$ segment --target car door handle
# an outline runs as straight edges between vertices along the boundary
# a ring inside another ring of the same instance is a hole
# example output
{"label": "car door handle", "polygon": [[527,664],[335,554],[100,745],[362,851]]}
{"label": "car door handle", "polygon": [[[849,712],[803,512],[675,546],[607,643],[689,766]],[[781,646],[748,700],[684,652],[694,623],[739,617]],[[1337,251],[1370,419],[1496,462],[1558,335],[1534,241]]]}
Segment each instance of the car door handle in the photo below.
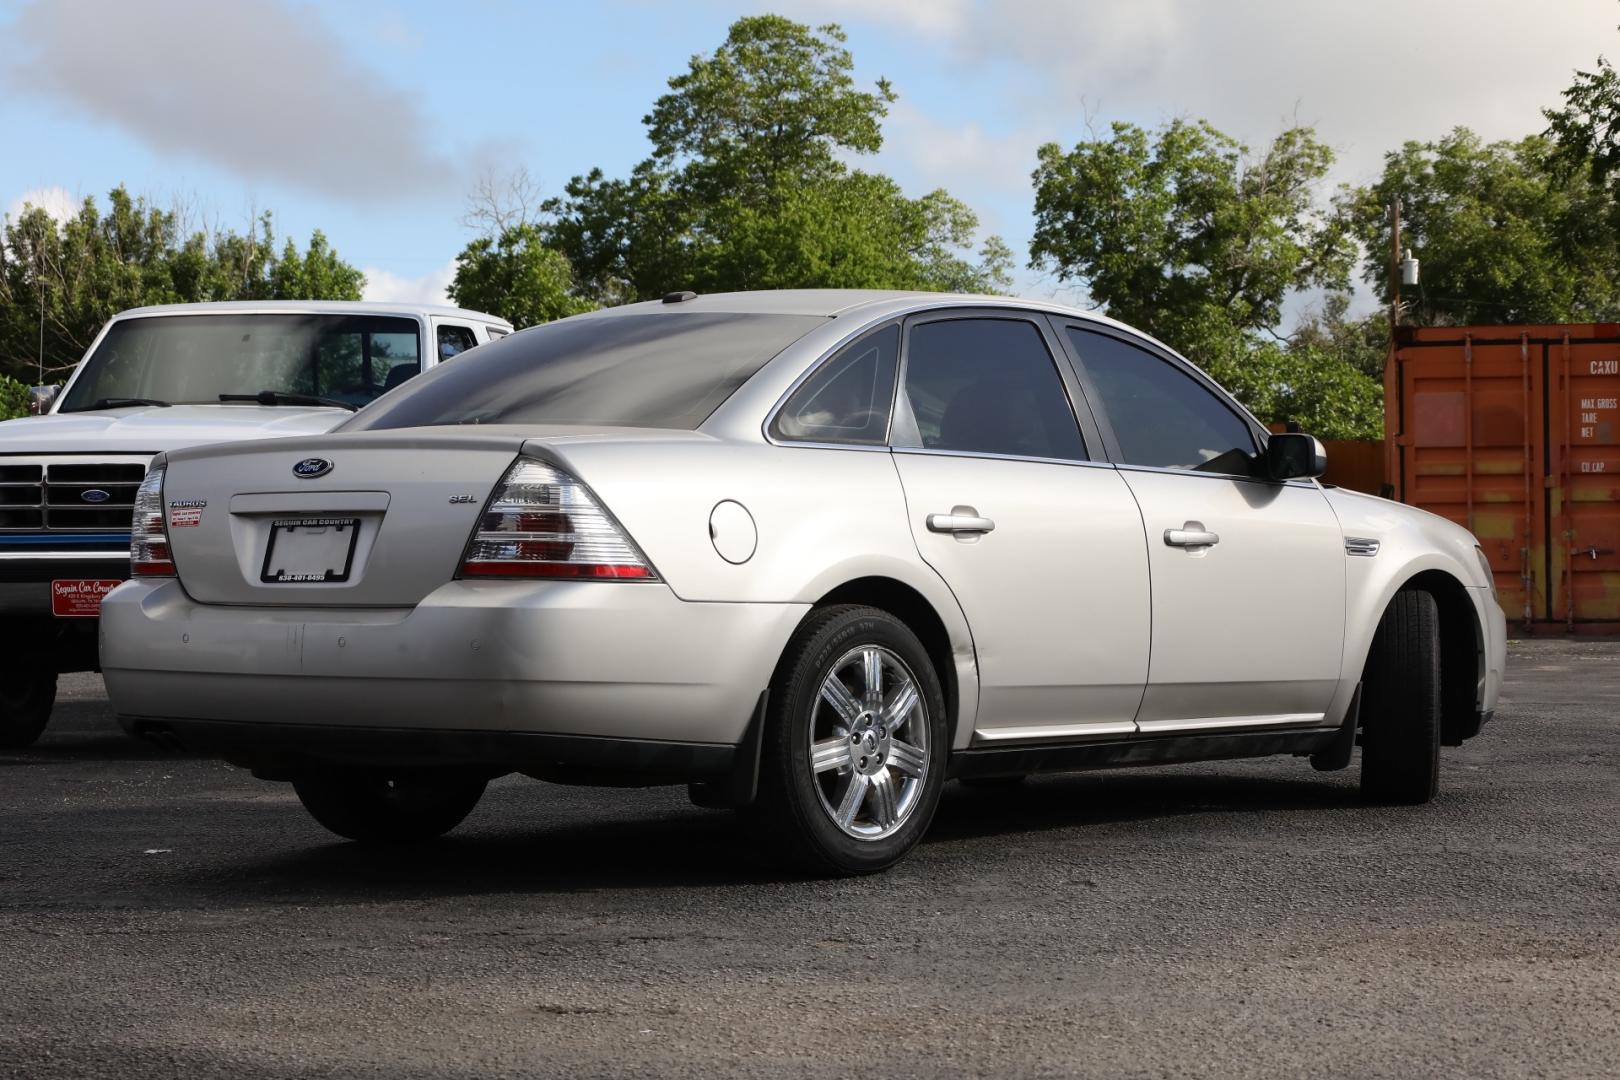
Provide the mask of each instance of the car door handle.
{"label": "car door handle", "polygon": [[1211,547],[1220,542],[1218,534],[1204,529],[1201,523],[1189,521],[1180,529],[1172,528],[1164,531],[1164,541],[1167,545],[1190,548],[1199,547]]}
{"label": "car door handle", "polygon": [[972,508],[958,508],[950,513],[939,513],[929,514],[926,519],[926,525],[929,530],[938,533],[979,534],[988,533],[994,530],[995,524],[991,519],[971,513],[958,512]]}

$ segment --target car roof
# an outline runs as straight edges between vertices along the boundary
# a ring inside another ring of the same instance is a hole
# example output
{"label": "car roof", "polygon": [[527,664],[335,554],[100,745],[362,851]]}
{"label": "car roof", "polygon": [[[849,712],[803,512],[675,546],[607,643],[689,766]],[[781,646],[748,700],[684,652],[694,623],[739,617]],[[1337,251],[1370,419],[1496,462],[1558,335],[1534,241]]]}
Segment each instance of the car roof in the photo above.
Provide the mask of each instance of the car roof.
{"label": "car roof", "polygon": [[346,314],[415,315],[446,317],[509,327],[509,322],[492,315],[445,305],[367,301],[264,300],[260,301],[229,301],[158,305],[134,308],[118,313],[117,317],[144,317],[165,315],[251,313]]}
{"label": "car roof", "polygon": [[1049,300],[986,294],[949,293],[917,290],[798,289],[699,294],[680,302],[647,301],[600,309],[575,318],[599,318],[666,313],[697,312],[802,315],[834,318],[858,312],[878,317],[940,307],[1005,305],[1076,316],[1141,335],[1139,331],[1099,313]]}

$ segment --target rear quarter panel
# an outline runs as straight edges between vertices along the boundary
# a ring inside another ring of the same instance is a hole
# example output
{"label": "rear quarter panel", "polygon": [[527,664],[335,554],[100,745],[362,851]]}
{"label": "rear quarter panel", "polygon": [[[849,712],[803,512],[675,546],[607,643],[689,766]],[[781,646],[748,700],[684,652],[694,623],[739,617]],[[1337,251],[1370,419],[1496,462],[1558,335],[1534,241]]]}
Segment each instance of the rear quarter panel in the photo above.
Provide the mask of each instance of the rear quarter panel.
{"label": "rear quarter panel", "polygon": [[[535,441],[525,451],[551,460],[588,483],[672,589],[683,600],[746,603],[814,603],[839,586],[860,578],[881,577],[898,581],[919,593],[941,618],[951,642],[960,699],[958,735],[970,734],[978,694],[972,640],[965,617],[948,587],[919,557],[908,523],[905,496],[888,450],[834,449],[724,440],[702,435],[672,435],[666,438],[596,440],[591,438]],[[753,556],[736,565],[721,557],[710,538],[710,516],[717,503],[728,500],[741,504],[752,518],[758,536]]]}

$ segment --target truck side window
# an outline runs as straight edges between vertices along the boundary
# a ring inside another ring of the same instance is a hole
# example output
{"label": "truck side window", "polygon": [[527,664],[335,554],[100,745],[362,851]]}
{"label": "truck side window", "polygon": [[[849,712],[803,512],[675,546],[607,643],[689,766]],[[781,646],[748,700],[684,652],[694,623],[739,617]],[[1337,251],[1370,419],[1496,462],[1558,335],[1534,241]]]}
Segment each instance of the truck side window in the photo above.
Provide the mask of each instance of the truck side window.
{"label": "truck side window", "polygon": [[437,330],[438,354],[440,362],[446,361],[476,346],[477,342],[470,327],[451,325],[440,325]]}

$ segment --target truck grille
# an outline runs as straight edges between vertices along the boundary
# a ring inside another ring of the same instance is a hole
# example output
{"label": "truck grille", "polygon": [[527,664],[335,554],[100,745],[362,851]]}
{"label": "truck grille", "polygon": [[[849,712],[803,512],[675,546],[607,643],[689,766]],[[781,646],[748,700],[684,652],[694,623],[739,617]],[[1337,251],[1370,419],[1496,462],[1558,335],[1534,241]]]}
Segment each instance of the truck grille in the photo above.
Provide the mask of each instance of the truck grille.
{"label": "truck grille", "polygon": [[0,462],[0,532],[87,532],[128,531],[131,526],[134,497],[147,469],[141,461],[118,462]]}

